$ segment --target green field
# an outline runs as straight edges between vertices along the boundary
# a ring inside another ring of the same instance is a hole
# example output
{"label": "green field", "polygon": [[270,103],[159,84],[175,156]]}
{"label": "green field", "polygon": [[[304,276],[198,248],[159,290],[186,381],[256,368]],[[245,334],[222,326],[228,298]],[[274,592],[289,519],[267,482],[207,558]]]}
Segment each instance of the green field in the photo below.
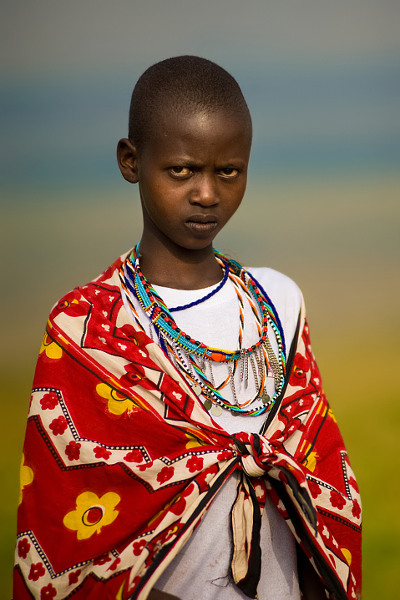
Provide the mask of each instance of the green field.
{"label": "green field", "polygon": [[[326,391],[341,428],[361,490],[364,513],[363,547],[364,551],[364,600],[392,599],[397,586],[400,551],[399,482],[400,457],[396,447],[399,439],[400,415],[396,377],[399,355],[396,337],[399,330],[398,298],[400,287],[398,272],[398,227],[400,209],[396,201],[398,182],[371,181],[364,184],[348,182],[329,186],[323,183],[303,188],[284,186],[266,189],[267,202],[258,189],[250,190],[251,201],[245,204],[217,245],[221,249],[235,247],[238,257],[248,264],[273,266],[293,277],[303,289],[308,309],[313,346],[322,374]],[[3,495],[0,528],[1,533],[0,598],[11,598],[11,575],[18,490],[18,473],[34,363],[46,317],[52,303],[73,285],[91,278],[136,240],[141,227],[136,211],[132,208],[132,220],[119,226],[118,236],[110,236],[109,223],[129,205],[126,199],[114,199],[112,207],[102,198],[80,207],[65,203],[54,209],[53,204],[29,205],[23,213],[11,208],[6,216],[6,231],[10,232],[3,242],[12,255],[5,268],[4,281],[8,281],[3,294],[6,301],[1,377],[1,415],[2,429],[0,459]]]}

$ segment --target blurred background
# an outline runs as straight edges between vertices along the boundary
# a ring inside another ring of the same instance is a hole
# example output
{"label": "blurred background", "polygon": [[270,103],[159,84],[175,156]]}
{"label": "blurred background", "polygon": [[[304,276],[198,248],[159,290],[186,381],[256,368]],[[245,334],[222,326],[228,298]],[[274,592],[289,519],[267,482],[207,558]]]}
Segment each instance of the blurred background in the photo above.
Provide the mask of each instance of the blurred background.
{"label": "blurred background", "polygon": [[137,188],[126,183],[119,174],[114,152],[119,138],[126,135],[130,95],[137,77],[151,64],[169,56],[195,53],[220,63],[238,79],[253,115],[254,139],[247,195],[239,211],[216,241],[216,245],[249,266],[272,266],[297,280],[305,295],[313,343],[328,396],[340,424],[361,489],[364,506],[364,600],[394,598],[400,561],[399,472],[400,411],[397,388],[399,315],[400,119],[400,4],[395,0],[378,0],[277,2],[272,0],[137,1],[73,0],[3,0],[0,39],[1,93],[0,97],[2,246],[1,447],[2,508],[0,514],[0,596],[9,599],[18,491],[18,475],[31,383],[37,354],[49,309],[68,289],[91,279],[140,238],[141,224]]}

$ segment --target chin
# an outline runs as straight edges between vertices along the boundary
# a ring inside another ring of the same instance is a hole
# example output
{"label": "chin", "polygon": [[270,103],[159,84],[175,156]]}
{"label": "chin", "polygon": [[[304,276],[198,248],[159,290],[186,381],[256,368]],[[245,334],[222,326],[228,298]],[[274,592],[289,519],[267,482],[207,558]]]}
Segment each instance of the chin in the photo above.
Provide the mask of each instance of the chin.
{"label": "chin", "polygon": [[183,242],[182,244],[178,243],[177,245],[184,250],[190,252],[202,251],[212,249],[213,245],[214,238],[210,239],[196,239],[189,242]]}

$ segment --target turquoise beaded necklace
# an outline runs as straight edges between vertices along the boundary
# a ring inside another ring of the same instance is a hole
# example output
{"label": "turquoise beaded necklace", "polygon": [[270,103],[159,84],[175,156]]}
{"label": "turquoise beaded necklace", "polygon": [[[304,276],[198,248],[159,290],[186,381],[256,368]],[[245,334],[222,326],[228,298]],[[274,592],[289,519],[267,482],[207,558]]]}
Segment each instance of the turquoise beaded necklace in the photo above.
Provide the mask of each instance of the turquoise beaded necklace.
{"label": "turquoise beaded necklace", "polygon": [[[176,324],[171,311],[147,281],[140,268],[138,245],[125,262],[125,282],[128,289],[136,298],[158,334],[162,346],[167,353],[173,357],[190,382],[196,394],[202,394],[206,399],[204,403],[205,408],[216,414],[215,410],[228,409],[234,414],[258,415],[269,409],[282,391],[286,376],[286,361],[284,344],[280,330],[280,323],[273,306],[262,292],[253,277],[240,264],[215,250],[216,259],[224,270],[224,277],[221,283],[208,294],[196,301],[173,310],[182,310],[203,302],[217,292],[229,277],[235,287],[239,300],[241,292],[245,294],[253,310],[260,334],[259,340],[249,348],[241,348],[241,342],[243,323],[240,324],[238,350],[230,351],[210,347],[186,334]],[[233,379],[240,362],[242,377],[247,378],[249,361],[251,363],[255,381],[258,381],[256,397],[241,404],[237,399]],[[218,387],[205,374],[205,369],[200,366],[206,362],[227,363],[229,374],[226,380]],[[266,372],[268,365],[272,367],[275,384],[275,391],[272,398],[267,394],[265,386]],[[229,381],[232,385],[235,403],[227,401],[220,391]],[[278,348],[278,360],[273,351],[268,336],[269,324],[274,332]],[[259,405],[254,406],[254,399],[260,400]]]}

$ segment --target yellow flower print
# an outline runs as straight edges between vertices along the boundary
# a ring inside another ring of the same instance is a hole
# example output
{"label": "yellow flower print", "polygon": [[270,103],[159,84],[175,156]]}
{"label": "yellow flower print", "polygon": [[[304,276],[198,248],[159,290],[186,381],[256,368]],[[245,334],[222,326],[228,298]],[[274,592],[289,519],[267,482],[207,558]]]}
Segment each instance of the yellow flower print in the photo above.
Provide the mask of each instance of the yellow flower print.
{"label": "yellow flower print", "polygon": [[331,408],[330,410],[329,408],[328,413],[329,417],[336,423],[337,423],[337,421]]}
{"label": "yellow flower print", "polygon": [[193,433],[185,433],[185,435],[188,439],[189,440],[186,444],[186,449],[190,450],[190,449],[202,446],[207,444],[208,443],[205,439],[204,441],[200,439],[200,434],[199,432]]}
{"label": "yellow flower print", "polygon": [[43,352],[45,352],[47,357],[51,359],[60,359],[62,356],[62,348],[45,333],[39,352],[40,355]]}
{"label": "yellow flower print", "polygon": [[115,596],[115,600],[123,600],[124,596],[125,583],[127,583],[124,581],[119,589],[116,598]]}
{"label": "yellow flower print", "polygon": [[32,483],[34,478],[33,471],[30,467],[24,464],[24,454],[22,457],[20,469],[20,484],[19,505],[22,501],[23,489],[28,485]]}
{"label": "yellow flower print", "polygon": [[315,469],[317,464],[318,456],[317,452],[313,451],[308,454],[308,455],[304,462],[305,465],[312,473]]}
{"label": "yellow flower print", "polygon": [[95,493],[87,491],[80,494],[76,499],[76,509],[68,513],[64,516],[63,523],[68,529],[76,531],[78,540],[88,539],[95,533],[99,534],[102,527],[110,524],[117,518],[119,511],[114,510],[121,499],[117,493],[109,492],[99,498]]}
{"label": "yellow flower print", "polygon": [[132,401],[124,395],[118,393],[116,389],[104,383],[101,383],[96,386],[96,390],[99,396],[108,400],[108,408],[111,413],[117,415],[121,415],[126,411],[130,411],[134,409],[134,405]]}
{"label": "yellow flower print", "polygon": [[352,559],[352,555],[350,551],[346,548],[341,548],[341,550],[345,558],[348,565],[351,565]]}

